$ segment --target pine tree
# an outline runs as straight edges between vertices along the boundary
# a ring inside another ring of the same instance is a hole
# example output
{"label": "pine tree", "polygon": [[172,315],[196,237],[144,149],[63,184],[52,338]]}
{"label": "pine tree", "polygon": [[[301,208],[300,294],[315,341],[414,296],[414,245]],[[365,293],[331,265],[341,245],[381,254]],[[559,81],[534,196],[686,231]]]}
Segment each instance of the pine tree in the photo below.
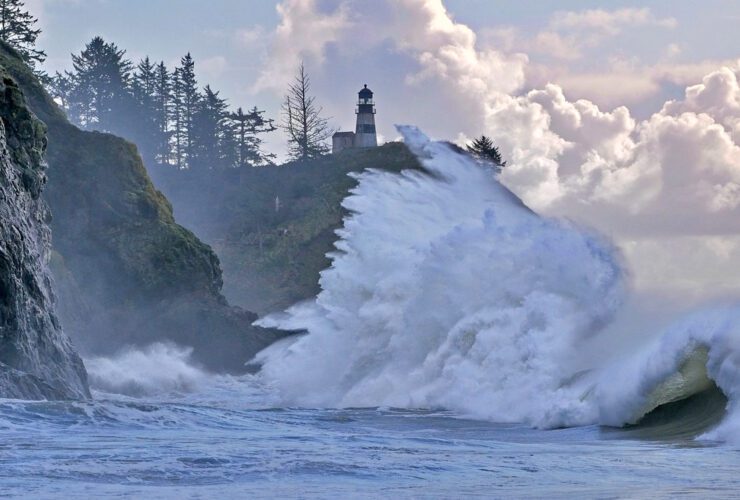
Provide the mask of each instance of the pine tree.
{"label": "pine tree", "polygon": [[484,135],[475,139],[472,143],[467,146],[467,150],[474,156],[479,159],[493,163],[497,170],[499,171],[506,166],[506,161],[503,161],[499,151],[491,139]]}
{"label": "pine tree", "polygon": [[134,110],[136,127],[129,131],[130,137],[137,145],[146,164],[150,164],[156,161],[156,152],[158,145],[158,138],[159,126],[158,121],[159,115],[155,106],[157,77],[156,69],[148,56],[138,64],[133,76],[131,87],[134,100],[137,108]]}
{"label": "pine tree", "polygon": [[170,75],[164,63],[160,62],[156,69],[153,97],[153,107],[155,119],[155,123],[157,127],[155,155],[155,161],[161,164],[169,164],[171,155],[170,140],[172,135],[170,129],[169,124],[172,96]]}
{"label": "pine tree", "polygon": [[139,62],[133,76],[133,81],[132,86],[134,95],[138,102],[152,106],[153,96],[155,91],[156,71],[155,67],[148,56]]}
{"label": "pine tree", "polygon": [[10,45],[19,52],[25,61],[34,68],[36,63],[43,63],[46,57],[45,52],[35,48],[35,44],[41,30],[34,27],[38,20],[24,9],[24,2],[21,0],[0,0],[0,39]]}
{"label": "pine tree", "polygon": [[219,143],[219,163],[222,168],[232,168],[237,166],[238,158],[235,123],[230,118],[231,113],[227,111],[222,126],[222,132]]}
{"label": "pine tree", "polygon": [[195,75],[195,64],[189,52],[181,61],[181,69],[180,74],[181,82],[180,91],[182,92],[183,114],[183,122],[185,126],[184,145],[184,149],[186,156],[190,159],[196,156],[195,148],[194,129],[194,124],[199,102],[201,97],[198,91],[197,81]]}
{"label": "pine tree", "polygon": [[321,116],[322,108],[315,104],[315,97],[310,95],[310,80],[305,70],[303,63],[301,63],[293,82],[289,88],[283,104],[283,121],[282,126],[288,135],[289,154],[292,158],[305,160],[317,157],[327,153],[329,148],[326,142],[332,133],[328,125],[328,121]]}
{"label": "pine tree", "polygon": [[74,70],[73,75],[73,90],[70,96],[70,110],[74,112],[79,123],[85,127],[108,132],[119,133],[127,129],[128,122],[131,118],[132,98],[129,88],[133,63],[124,58],[125,52],[112,43],[107,43],[100,37],[95,37],[80,54],[72,56]]}
{"label": "pine tree", "polygon": [[179,169],[185,168],[186,164],[183,151],[183,132],[184,128],[183,119],[183,111],[181,87],[180,69],[176,67],[172,75],[171,85],[172,89],[172,104],[170,112],[170,119],[172,123],[172,154],[174,158],[176,167]]}
{"label": "pine tree", "polygon": [[274,154],[263,152],[261,148],[262,141],[258,135],[276,130],[273,120],[264,118],[264,111],[260,111],[255,107],[245,114],[240,106],[236,112],[230,114],[229,117],[233,125],[233,132],[235,140],[236,155],[235,162],[235,167],[260,166],[271,164],[275,157]]}
{"label": "pine tree", "polygon": [[219,97],[218,92],[214,92],[208,84],[204,89],[204,94],[197,104],[193,124],[193,158],[192,165],[203,170],[212,169],[222,166],[222,161],[226,155],[222,148],[226,134],[227,105],[226,100]]}
{"label": "pine tree", "polygon": [[175,69],[173,77],[173,113],[175,128],[174,132],[175,138],[175,154],[178,168],[188,168],[192,159],[196,156],[194,136],[194,122],[198,104],[201,98],[198,91],[194,68],[194,61],[189,53],[181,59],[181,66]]}

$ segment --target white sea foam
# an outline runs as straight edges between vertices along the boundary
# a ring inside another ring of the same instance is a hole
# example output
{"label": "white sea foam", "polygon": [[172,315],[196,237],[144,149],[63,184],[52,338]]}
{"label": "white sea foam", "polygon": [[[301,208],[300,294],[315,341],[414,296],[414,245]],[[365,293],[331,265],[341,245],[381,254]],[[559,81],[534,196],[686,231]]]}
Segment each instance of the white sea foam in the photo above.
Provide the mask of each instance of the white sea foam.
{"label": "white sea foam", "polygon": [[113,356],[104,356],[92,357],[85,360],[92,388],[99,391],[134,396],[147,396],[177,392],[184,393],[201,389],[205,383],[211,381],[214,376],[194,364],[190,358],[192,349],[164,343],[156,343],[144,348],[128,348]]}

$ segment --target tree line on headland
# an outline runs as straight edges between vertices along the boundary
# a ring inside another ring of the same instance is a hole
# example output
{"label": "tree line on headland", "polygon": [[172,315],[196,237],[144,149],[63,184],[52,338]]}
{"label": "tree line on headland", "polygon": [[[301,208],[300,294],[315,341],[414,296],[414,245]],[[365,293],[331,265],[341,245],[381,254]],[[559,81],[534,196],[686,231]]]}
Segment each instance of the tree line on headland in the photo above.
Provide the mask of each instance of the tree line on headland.
{"label": "tree line on headland", "polygon": [[[310,79],[302,63],[287,90],[282,107],[282,119],[278,125],[257,107],[230,109],[226,100],[208,84],[200,89],[195,72],[195,61],[189,52],[181,58],[179,66],[171,69],[162,62],[155,62],[147,56],[136,64],[126,57],[126,51],[98,36],[94,37],[79,54],[72,54],[72,70],[50,76],[37,68],[44,61],[47,55],[35,45],[41,30],[35,27],[37,20],[25,10],[23,0],[1,0],[0,5],[0,39],[15,48],[27,63],[31,65],[72,122],[83,129],[107,132],[122,136],[135,143],[147,165],[172,166],[180,170],[198,171],[274,165],[275,155],[263,149],[263,135],[282,128],[288,137],[288,155],[291,159],[306,160],[322,156],[330,151],[327,141],[333,132],[310,90]],[[483,134],[465,147],[476,158],[492,163],[498,172],[506,165],[492,140]]]}
{"label": "tree line on headland", "polygon": [[225,99],[208,84],[200,90],[195,73],[195,61],[189,53],[182,57],[179,66],[171,70],[162,62],[154,63],[148,56],[135,65],[125,57],[125,51],[99,37],[94,37],[80,53],[72,56],[72,70],[55,74],[51,79],[50,90],[73,123],[85,129],[108,132],[128,138],[137,144],[146,164],[171,165],[180,169],[203,170],[221,168],[270,165],[275,156],[262,150],[261,135],[276,130],[273,120],[265,117],[264,112],[256,108],[230,110]]}

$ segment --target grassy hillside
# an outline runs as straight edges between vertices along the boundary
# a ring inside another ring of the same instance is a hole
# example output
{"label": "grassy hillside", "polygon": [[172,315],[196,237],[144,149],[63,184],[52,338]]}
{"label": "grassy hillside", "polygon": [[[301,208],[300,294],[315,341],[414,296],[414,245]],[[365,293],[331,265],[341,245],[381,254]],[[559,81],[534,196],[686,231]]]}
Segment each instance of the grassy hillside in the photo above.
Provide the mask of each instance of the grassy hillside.
{"label": "grassy hillside", "polygon": [[48,127],[48,186],[44,194],[51,208],[55,269],[59,290],[62,319],[67,332],[84,348],[94,351],[109,350],[128,344],[146,344],[153,341],[170,340],[195,347],[195,358],[214,369],[238,370],[247,358],[274,338],[273,334],[250,326],[256,315],[229,306],[221,293],[222,279],[218,259],[212,250],[192,233],[175,222],[171,206],[163,194],[155,189],[134,145],[110,134],[82,131],[71,125],[28,68],[8,46],[0,45],[0,62],[19,83],[31,108]]}
{"label": "grassy hillside", "polygon": [[318,291],[319,272],[330,264],[325,254],[333,249],[335,233],[344,215],[340,202],[357,182],[348,174],[371,168],[399,171],[408,168],[419,168],[418,162],[402,143],[390,143],[378,148],[349,150],[308,162],[292,162],[282,166],[214,172],[181,172],[161,167],[151,172],[157,184],[173,202],[178,219],[211,244],[219,256],[224,270],[224,293],[231,302],[261,313],[281,309],[294,303],[314,296]]}

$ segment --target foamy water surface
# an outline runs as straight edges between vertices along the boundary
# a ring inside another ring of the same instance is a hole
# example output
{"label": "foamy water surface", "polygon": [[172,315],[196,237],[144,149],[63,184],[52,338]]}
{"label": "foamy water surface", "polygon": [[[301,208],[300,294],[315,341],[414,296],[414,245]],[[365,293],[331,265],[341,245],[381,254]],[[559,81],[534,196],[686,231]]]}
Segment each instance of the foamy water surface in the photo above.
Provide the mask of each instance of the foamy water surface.
{"label": "foamy water surface", "polygon": [[733,495],[740,486],[740,452],[728,445],[684,437],[673,439],[646,439],[596,426],[541,431],[522,424],[501,424],[462,418],[451,412],[384,408],[350,409],[269,408],[270,391],[252,378],[203,377],[196,393],[163,393],[137,398],[96,391],[95,403],[3,402],[0,406],[0,427],[3,437],[0,454],[0,480],[4,495],[29,497],[122,495],[155,498],[226,497],[308,497],[337,498],[502,496],[565,497],[574,495],[667,498],[680,494]]}

